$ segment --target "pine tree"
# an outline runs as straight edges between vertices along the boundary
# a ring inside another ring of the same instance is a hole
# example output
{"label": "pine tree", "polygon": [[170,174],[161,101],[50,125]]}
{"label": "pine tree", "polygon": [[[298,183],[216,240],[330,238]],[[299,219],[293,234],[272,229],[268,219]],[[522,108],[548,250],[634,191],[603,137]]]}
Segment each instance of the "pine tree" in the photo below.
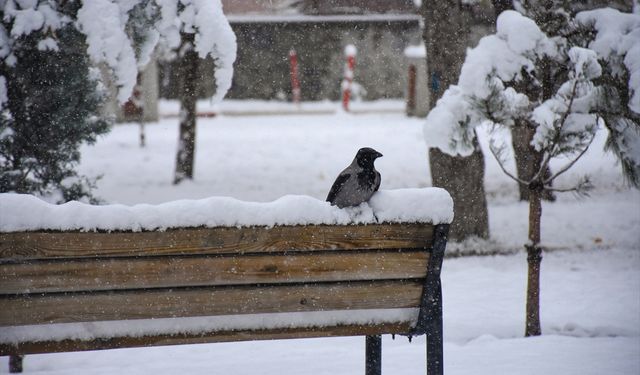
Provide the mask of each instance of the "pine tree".
{"label": "pine tree", "polygon": [[[528,277],[525,336],[539,335],[541,331],[539,311],[539,284],[542,253],[540,227],[542,216],[541,196],[548,191],[571,191],[585,195],[591,186],[588,176],[565,188],[552,187],[552,182],[572,167],[588,149],[599,126],[604,125],[611,129],[610,136],[631,182],[637,185],[640,168],[640,73],[634,67],[640,66],[640,16],[621,13],[611,8],[580,13],[574,17],[561,6],[563,1],[544,1],[526,9],[532,20],[514,11],[503,12],[498,18],[496,34],[483,38],[477,47],[468,52],[458,84],[450,86],[427,119],[433,141],[444,153],[465,155],[473,152],[474,126],[488,122],[498,127],[523,127],[528,135],[528,150],[534,173],[525,180],[505,168],[506,145],[492,139],[490,149],[504,173],[529,190],[529,233],[526,248],[528,255]],[[551,158],[566,157],[567,163],[556,171],[546,173]],[[534,20],[545,26],[540,28]]]}
{"label": "pine tree", "polygon": [[210,55],[216,59],[216,94],[213,100],[220,100],[231,85],[232,67],[236,53],[235,37],[223,13],[220,0],[203,1],[189,0],[136,0],[117,2],[109,0],[74,1],[35,0],[31,1],[0,0],[3,16],[0,25],[0,192],[33,193],[43,195],[57,194],[61,201],[84,198],[92,200],[90,192],[91,181],[74,170],[80,159],[79,148],[82,143],[91,143],[108,130],[110,121],[99,112],[103,97],[97,69],[91,68],[101,64],[110,70],[118,89],[117,98],[122,104],[129,98],[136,82],[138,67],[146,64],[155,48],[160,45],[167,50],[176,50],[180,45],[180,32],[193,36],[193,48],[200,59]]}
{"label": "pine tree", "polygon": [[640,189],[640,16],[622,13],[612,9],[599,9],[579,13],[576,17],[577,22],[576,31],[570,37],[571,42],[591,47],[596,51],[603,72],[595,81],[597,93],[594,99],[594,109],[602,118],[610,134],[604,148],[613,152],[620,162],[623,174],[630,185]]}
{"label": "pine tree", "polygon": [[10,39],[8,35],[16,35],[16,17],[6,16],[2,19],[3,50],[0,74],[4,79],[6,98],[1,104],[0,125],[0,192],[33,193],[43,195],[55,194],[61,201],[85,198],[92,199],[90,191],[92,181],[78,174],[75,168],[80,159],[79,147],[83,142],[92,143],[109,129],[109,120],[98,113],[104,97],[99,89],[100,83],[86,53],[85,36],[76,29],[70,20],[75,18],[80,4],[73,2],[67,2],[55,9],[59,17],[60,27],[55,29],[45,25],[37,31],[18,35]]}

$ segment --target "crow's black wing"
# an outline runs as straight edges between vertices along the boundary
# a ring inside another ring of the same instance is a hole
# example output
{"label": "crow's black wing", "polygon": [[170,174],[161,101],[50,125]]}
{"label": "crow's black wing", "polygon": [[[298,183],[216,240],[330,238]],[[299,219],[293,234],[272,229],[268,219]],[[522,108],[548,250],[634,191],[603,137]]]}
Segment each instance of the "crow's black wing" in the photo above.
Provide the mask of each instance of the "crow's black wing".
{"label": "crow's black wing", "polygon": [[327,201],[333,204],[337,196],[342,189],[346,182],[350,177],[351,175],[348,173],[341,173],[337,178],[330,190],[326,199],[326,201]]}
{"label": "crow's black wing", "polygon": [[374,187],[373,192],[379,191],[377,190],[379,189],[381,182],[381,177],[380,173],[376,171],[376,178],[377,182]]}

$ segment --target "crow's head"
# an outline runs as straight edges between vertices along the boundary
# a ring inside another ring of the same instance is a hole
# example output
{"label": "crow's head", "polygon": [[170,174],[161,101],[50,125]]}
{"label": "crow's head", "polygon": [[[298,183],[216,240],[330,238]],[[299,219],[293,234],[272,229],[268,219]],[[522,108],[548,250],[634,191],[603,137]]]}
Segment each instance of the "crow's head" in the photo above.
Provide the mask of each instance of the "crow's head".
{"label": "crow's head", "polygon": [[371,168],[376,158],[384,156],[382,154],[372,148],[366,147],[358,150],[356,158],[358,165],[364,168],[366,167]]}

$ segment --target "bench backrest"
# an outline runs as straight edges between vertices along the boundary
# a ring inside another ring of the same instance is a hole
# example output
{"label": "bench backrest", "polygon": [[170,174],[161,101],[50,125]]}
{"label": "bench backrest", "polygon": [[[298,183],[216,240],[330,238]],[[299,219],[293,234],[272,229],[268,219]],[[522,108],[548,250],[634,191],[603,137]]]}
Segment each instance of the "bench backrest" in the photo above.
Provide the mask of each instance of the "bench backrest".
{"label": "bench backrest", "polygon": [[[0,233],[0,334],[13,336],[0,340],[0,355],[100,349],[155,345],[262,339],[331,336],[370,335],[387,333],[424,334],[424,320],[433,308],[427,301],[439,297],[439,276],[448,225],[388,224],[331,226],[327,225],[227,228],[188,228],[146,232],[32,232]],[[56,329],[39,331],[29,325],[55,324]]]}

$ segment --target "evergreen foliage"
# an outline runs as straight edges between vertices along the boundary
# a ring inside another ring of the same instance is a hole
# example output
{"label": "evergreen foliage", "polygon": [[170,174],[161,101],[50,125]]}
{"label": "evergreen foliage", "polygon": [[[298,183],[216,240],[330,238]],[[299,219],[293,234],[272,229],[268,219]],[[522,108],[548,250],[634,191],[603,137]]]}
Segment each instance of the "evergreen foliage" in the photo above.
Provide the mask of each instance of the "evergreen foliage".
{"label": "evergreen foliage", "polygon": [[[431,145],[451,154],[467,155],[473,150],[469,140],[474,138],[473,127],[487,121],[499,126],[513,127],[524,126],[532,130],[531,146],[544,155],[543,168],[552,157],[579,155],[587,145],[592,133],[601,125],[607,126],[610,136],[608,144],[619,158],[626,176],[633,186],[640,186],[640,91],[638,86],[640,61],[640,16],[622,13],[612,9],[601,9],[572,15],[562,7],[565,1],[529,1],[519,6],[520,11],[533,17],[528,18],[511,11],[505,12],[498,21],[498,33],[482,39],[477,47],[469,51],[458,84],[450,87],[427,119],[426,135]],[[526,185],[532,181],[518,181]]]}
{"label": "evergreen foliage", "polygon": [[[612,51],[598,51],[598,62],[601,68],[601,75],[593,80],[592,111],[600,117],[610,133],[605,147],[616,155],[621,164],[623,173],[630,185],[640,188],[640,150],[637,145],[640,140],[640,113],[631,109],[631,95],[637,89],[631,82],[629,63],[625,65],[625,60],[640,60],[638,56],[626,56],[635,53],[640,53],[638,49],[632,52],[626,47],[620,47],[631,42],[640,43],[640,21],[628,22],[632,15],[621,13],[611,9],[604,9],[583,12],[577,18],[575,10],[594,8],[589,2],[577,3],[566,0],[522,0],[519,5],[520,11],[529,18],[533,19],[543,32],[549,36],[565,41],[568,46],[577,46],[589,49],[598,39],[611,38],[612,31],[618,34],[616,38],[606,41]],[[602,23],[620,22],[621,26],[596,27],[597,18]],[[561,72],[560,76],[552,77],[551,82],[563,82],[567,79]],[[564,65],[556,66],[555,71],[562,71]]]}
{"label": "evergreen foliage", "polygon": [[194,34],[194,48],[200,58],[211,56],[216,60],[216,99],[221,99],[231,85],[232,67],[236,52],[235,37],[223,13],[220,0],[138,0],[122,1],[100,0],[68,1],[42,0],[0,0],[1,17],[0,34],[0,192],[32,193],[42,195],[56,194],[61,201],[85,198],[92,200],[90,189],[92,182],[73,171],[79,160],[79,147],[84,142],[91,143],[108,130],[110,121],[100,111],[103,96],[96,66],[102,66],[112,74],[120,103],[127,102],[135,85],[139,66],[145,66],[156,46],[161,45],[168,49],[176,49],[180,44],[180,32]]}
{"label": "evergreen foliage", "polygon": [[[55,30],[45,28],[13,38],[10,55],[0,65],[0,75],[6,78],[6,100],[1,103],[0,126],[0,192],[32,193],[42,195],[54,195],[60,200],[93,199],[90,190],[94,182],[80,175],[75,170],[80,158],[79,148],[83,142],[93,143],[99,135],[108,132],[110,121],[99,112],[103,99],[97,72],[91,66],[86,50],[85,38],[69,20],[73,18],[79,6],[68,3],[57,10],[68,19],[60,18],[63,26]],[[3,32],[12,31],[14,19],[5,16],[2,21]]]}
{"label": "evergreen foliage", "polygon": [[[447,153],[465,155],[473,152],[474,126],[487,122],[496,127],[520,128],[526,136],[527,151],[534,173],[525,179],[515,175],[505,167],[506,145],[492,141],[489,148],[505,174],[529,190],[529,230],[527,245],[528,276],[525,336],[541,335],[539,300],[540,287],[542,196],[547,191],[570,191],[585,195],[591,186],[588,176],[563,189],[552,186],[552,181],[572,167],[588,149],[599,127],[606,126],[609,130],[609,146],[620,159],[628,180],[638,188],[640,179],[640,22],[640,16],[622,13],[612,9],[601,9],[572,14],[566,0],[527,0],[516,5],[520,13],[506,10],[498,17],[496,34],[482,38],[477,47],[468,51],[458,83],[449,87],[427,118],[425,135],[432,145]],[[561,156],[566,158],[567,162],[556,171],[548,171],[550,160]]]}

